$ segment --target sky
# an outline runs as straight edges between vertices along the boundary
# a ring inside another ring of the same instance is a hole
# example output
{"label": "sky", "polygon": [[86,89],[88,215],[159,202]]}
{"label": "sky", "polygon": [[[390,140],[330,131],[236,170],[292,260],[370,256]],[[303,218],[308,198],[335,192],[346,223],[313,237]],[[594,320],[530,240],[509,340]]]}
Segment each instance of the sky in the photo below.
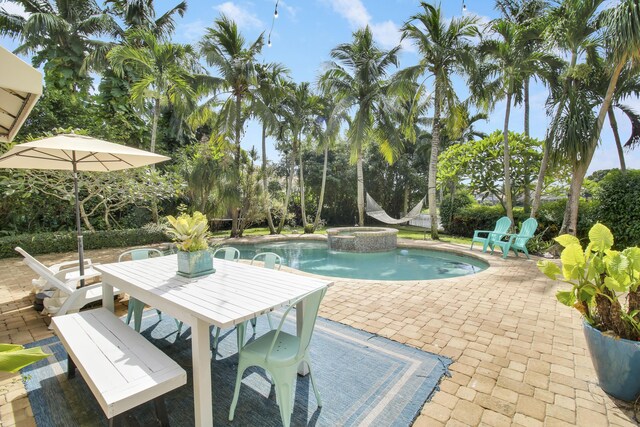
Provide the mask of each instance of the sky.
{"label": "sky", "polygon": [[[278,19],[273,19],[276,0],[219,1],[201,0],[187,0],[188,8],[183,18],[179,17],[173,41],[196,44],[206,30],[222,12],[235,21],[248,42],[252,42],[261,34],[267,39],[271,30],[271,47],[265,46],[260,60],[266,62],[280,62],[290,70],[291,77],[297,82],[308,81],[315,84],[324,63],[329,60],[329,53],[337,44],[350,42],[354,31],[366,25],[371,27],[375,39],[381,48],[388,49],[397,45],[400,41],[399,27],[413,15],[422,10],[417,0],[297,0],[278,1]],[[441,2],[444,15],[449,18],[472,14],[477,16],[482,23],[498,17],[493,0],[465,0],[467,11],[462,11],[463,0]],[[543,139],[549,121],[545,111],[546,88],[538,82],[531,86],[531,136]],[[612,134],[607,121],[602,132],[601,142],[590,167],[590,172],[595,170],[620,167]],[[498,102],[487,121],[479,124],[478,129],[487,133],[503,127],[505,107],[505,102]],[[243,148],[260,147],[260,126],[252,122],[248,127],[242,143]],[[414,65],[419,59],[414,47],[405,40],[400,56],[400,68]],[[517,107],[511,110],[510,131],[523,132],[523,113],[521,108]],[[618,110],[617,115],[622,142],[627,141],[631,129],[628,119]],[[624,152],[628,168],[640,168],[640,149]],[[179,0],[155,0],[156,8],[160,14],[177,4]],[[457,78],[454,84],[459,97],[463,100],[469,92],[463,79]],[[16,42],[6,38],[0,38],[0,44],[12,50],[17,46]],[[629,99],[625,102],[640,111],[640,99]],[[279,157],[272,144],[267,155],[271,160]],[[0,1],[0,7],[15,10],[12,4]]]}

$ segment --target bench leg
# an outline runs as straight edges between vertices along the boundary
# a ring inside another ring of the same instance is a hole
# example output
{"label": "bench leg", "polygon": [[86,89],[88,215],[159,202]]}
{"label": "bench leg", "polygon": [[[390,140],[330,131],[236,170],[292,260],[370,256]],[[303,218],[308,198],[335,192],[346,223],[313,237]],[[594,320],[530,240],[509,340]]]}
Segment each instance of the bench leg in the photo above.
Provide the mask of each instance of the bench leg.
{"label": "bench leg", "polygon": [[157,419],[159,420],[162,427],[169,427],[169,421],[166,409],[164,398],[165,397],[161,396],[154,399],[155,410]]}
{"label": "bench leg", "polygon": [[74,378],[75,376],[76,366],[71,357],[68,355],[67,359],[68,363],[68,373],[67,378],[70,379]]}

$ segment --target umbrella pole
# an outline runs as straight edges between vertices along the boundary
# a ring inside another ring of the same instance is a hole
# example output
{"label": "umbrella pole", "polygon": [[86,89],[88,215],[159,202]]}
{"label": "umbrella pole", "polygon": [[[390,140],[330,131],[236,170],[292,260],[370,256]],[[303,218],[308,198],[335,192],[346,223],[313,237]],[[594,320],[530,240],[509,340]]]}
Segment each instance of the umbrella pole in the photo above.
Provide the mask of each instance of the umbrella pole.
{"label": "umbrella pole", "polygon": [[[78,180],[78,176],[76,159],[75,150],[72,154],[73,158],[72,160],[73,170],[74,187],[75,205],[76,217],[77,239],[77,244],[79,256],[79,270],[80,276],[84,276],[84,264],[83,241],[81,222],[80,216],[79,197]],[[85,283],[84,277],[80,282],[80,286],[83,287]]]}

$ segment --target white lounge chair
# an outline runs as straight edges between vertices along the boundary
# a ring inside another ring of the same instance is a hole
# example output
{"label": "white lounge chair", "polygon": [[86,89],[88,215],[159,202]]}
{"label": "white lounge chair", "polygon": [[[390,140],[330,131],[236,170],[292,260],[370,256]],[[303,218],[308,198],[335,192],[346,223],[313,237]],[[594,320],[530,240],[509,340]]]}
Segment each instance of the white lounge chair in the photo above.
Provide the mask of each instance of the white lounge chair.
{"label": "white lounge chair", "polygon": [[[19,246],[14,249],[24,257],[23,262],[27,265],[37,274],[47,282],[55,291],[53,296],[44,300],[45,314],[47,313],[53,316],[59,316],[64,314],[77,312],[88,304],[102,299],[102,283],[98,283],[82,287],[78,287],[79,281],[98,277],[101,274],[92,268],[85,270],[85,274],[81,276],[77,270],[68,271],[62,270],[56,274],[22,249]],[[120,290],[114,289],[114,294],[119,294]],[[58,277],[61,275],[65,277]]]}

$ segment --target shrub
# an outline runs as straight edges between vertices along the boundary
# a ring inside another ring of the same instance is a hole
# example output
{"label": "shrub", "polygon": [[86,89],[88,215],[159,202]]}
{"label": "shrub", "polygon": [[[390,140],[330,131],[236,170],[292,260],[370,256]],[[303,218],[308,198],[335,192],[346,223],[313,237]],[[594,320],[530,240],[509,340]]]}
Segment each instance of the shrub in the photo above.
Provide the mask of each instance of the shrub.
{"label": "shrub", "polygon": [[[552,201],[542,203],[538,212],[537,218],[539,225],[539,229],[544,231],[543,240],[550,240],[558,235],[562,225],[567,199]],[[577,230],[577,237],[583,239],[587,237],[590,229],[597,221],[597,214],[598,202],[591,200],[580,200]]]}
{"label": "shrub", "polygon": [[615,244],[616,249],[633,246],[640,245],[640,170],[629,170],[625,173],[615,170],[608,173],[600,182],[600,189],[595,193],[599,204],[597,208],[597,219],[610,228],[616,237]]}
{"label": "shrub", "polygon": [[[445,228],[446,233],[467,237],[472,237],[475,230],[493,230],[497,221],[500,217],[505,216],[505,210],[499,205],[492,206],[478,205],[474,205],[460,209],[453,217],[449,225],[449,229]],[[517,226],[522,222],[527,219],[528,215],[525,215],[522,208],[514,208],[514,219]]]}
{"label": "shrub", "polygon": [[440,210],[441,224],[445,230],[449,230],[449,225],[454,215],[460,211],[460,209],[470,206],[474,203],[474,198],[466,191],[462,190],[454,193],[454,197],[452,199],[450,195],[444,197],[441,203]]}
{"label": "shrub", "polygon": [[[32,255],[61,252],[71,252],[77,250],[77,240],[75,232],[51,232],[47,233],[24,234],[0,238],[0,258],[6,258],[13,257],[18,255],[13,248],[20,246]],[[90,249],[136,246],[170,241],[169,237],[163,231],[143,229],[132,229],[88,232],[84,233],[84,249]]]}

